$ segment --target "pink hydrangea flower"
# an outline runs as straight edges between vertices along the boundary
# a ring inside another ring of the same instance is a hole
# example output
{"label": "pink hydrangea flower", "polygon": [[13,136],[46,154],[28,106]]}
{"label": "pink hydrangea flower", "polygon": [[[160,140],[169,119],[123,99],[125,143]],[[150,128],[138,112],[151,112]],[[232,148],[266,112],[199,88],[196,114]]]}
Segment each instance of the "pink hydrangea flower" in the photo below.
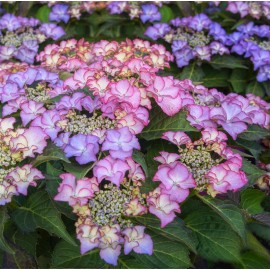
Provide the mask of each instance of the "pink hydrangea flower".
{"label": "pink hydrangea flower", "polygon": [[21,167],[17,167],[13,170],[6,176],[5,180],[10,179],[8,180],[12,181],[13,185],[15,185],[18,192],[26,196],[27,194],[27,190],[29,185],[34,186],[36,186],[35,180],[43,179],[44,177],[42,173],[31,165],[27,164]]}
{"label": "pink hydrangea flower", "polygon": [[[179,159],[180,156],[178,154],[174,153],[170,153],[163,151],[159,153],[162,155],[157,157],[156,157],[153,159],[163,164],[169,164],[174,162]],[[164,134],[163,135],[164,137]]]}
{"label": "pink hydrangea flower", "polygon": [[136,198],[127,203],[126,205],[127,209],[126,207],[125,214],[127,214],[129,216],[134,216],[141,215],[147,213],[147,208],[140,203],[138,198]]}
{"label": "pink hydrangea flower", "polygon": [[169,131],[164,133],[163,132],[162,138],[167,140],[178,146],[185,144],[191,143],[191,139],[183,132],[179,131],[175,132]]}
{"label": "pink hydrangea flower", "polygon": [[180,210],[179,205],[177,202],[173,201],[170,200],[170,195],[165,194],[161,194],[153,196],[149,195],[147,198],[147,203],[149,207],[149,212],[157,216],[161,221],[161,226],[162,228],[166,226],[168,224],[173,221],[176,216],[174,212],[176,212],[180,213]]}
{"label": "pink hydrangea flower", "polygon": [[54,198],[55,200],[60,201],[64,201],[68,202],[70,206],[73,206],[77,204],[84,205],[88,202],[88,200],[94,196],[94,192],[98,191],[99,190],[98,185],[96,178],[83,178],[77,181],[75,176],[69,173],[65,173],[60,175],[60,178],[63,180],[60,185],[58,189],[58,193]]}
{"label": "pink hydrangea flower", "polygon": [[79,240],[81,244],[80,248],[81,254],[83,254],[99,246],[100,242],[99,240],[101,235],[99,231],[99,227],[94,225],[83,224],[78,227],[77,237]]}
{"label": "pink hydrangea flower", "polygon": [[100,249],[100,257],[108,263],[113,265],[116,266],[118,258],[121,252],[121,247],[120,242],[122,239],[120,235],[120,228],[118,224],[117,224],[112,227],[108,226],[109,225],[104,226],[100,229],[101,235],[99,247]]}
{"label": "pink hydrangea flower", "polygon": [[55,140],[57,136],[58,132],[62,129],[56,124],[61,120],[62,120],[61,114],[56,110],[48,110],[41,115],[36,118],[31,122],[31,126],[35,127],[39,127],[43,129],[46,134],[53,140]]}
{"label": "pink hydrangea flower", "polygon": [[4,181],[5,182],[0,183],[0,205],[5,205],[7,203],[11,202],[13,196],[19,194],[17,190],[15,185],[9,184],[8,182]]}
{"label": "pink hydrangea flower", "polygon": [[16,121],[17,120],[13,117],[8,117],[10,118],[4,118],[0,119],[0,133],[4,133],[9,130],[12,130],[13,128],[13,126]]}
{"label": "pink hydrangea flower", "polygon": [[153,251],[153,242],[150,236],[144,233],[145,227],[143,226],[135,226],[130,228],[126,228],[123,232],[124,238],[124,252],[126,255],[130,253],[133,249],[136,253],[142,254],[145,254],[152,255]]}
{"label": "pink hydrangea flower", "polygon": [[31,127],[27,129],[17,129],[15,134],[10,139],[10,146],[13,151],[23,151],[23,158],[28,157],[35,157],[35,153],[41,154],[46,146],[47,146],[47,141],[45,141],[49,138],[45,133],[40,127]]}
{"label": "pink hydrangea flower", "polygon": [[214,127],[215,128],[217,126],[215,122],[213,122],[210,118],[210,108],[206,106],[194,105],[189,105],[188,108],[189,112],[187,118],[191,125],[199,129],[210,127]]}
{"label": "pink hydrangea flower", "polygon": [[110,181],[116,185],[119,186],[123,180],[126,172],[130,169],[129,165],[124,161],[119,159],[115,159],[110,156],[108,156],[103,159],[99,161],[98,161],[93,170],[93,173],[95,177],[97,177],[99,183],[104,179]]}
{"label": "pink hydrangea flower", "polygon": [[162,77],[156,76],[152,85],[151,83],[147,88],[147,90],[150,94],[151,97],[152,95],[158,104],[167,115],[171,116],[177,113],[182,107],[182,100],[180,95],[178,95],[182,92],[179,86],[175,85],[175,83],[172,77]]}
{"label": "pink hydrangea flower", "polygon": [[22,120],[23,124],[23,126],[25,126],[31,121],[35,119],[38,115],[42,115],[46,110],[43,106],[43,103],[37,102],[31,100],[27,102],[26,102],[21,105],[21,109],[20,116]]}
{"label": "pink hydrangea flower", "polygon": [[189,171],[186,166],[181,163],[177,161],[173,162],[174,163],[159,165],[158,170],[153,178],[154,181],[159,181],[163,183],[167,190],[169,190],[173,187],[176,186],[181,188],[184,189],[194,188],[196,185],[191,173]]}
{"label": "pink hydrangea flower", "polygon": [[132,156],[132,153],[133,149],[140,149],[140,146],[137,138],[129,131],[128,127],[123,127],[123,128],[116,130],[108,130],[107,133],[106,138],[102,146],[102,151],[110,150],[109,151],[111,156],[114,158],[124,159]]}
{"label": "pink hydrangea flower", "polygon": [[225,163],[214,167],[205,175],[210,179],[210,184],[212,185],[213,189],[221,193],[225,193],[229,190],[237,191],[238,190],[245,185],[248,181],[244,172],[240,171],[239,169],[234,171],[231,167]]}
{"label": "pink hydrangea flower", "polygon": [[216,142],[220,143],[224,141],[227,141],[228,138],[227,137],[223,132],[218,131],[214,128],[206,128],[201,132],[202,134],[202,138],[206,145],[215,143]]}

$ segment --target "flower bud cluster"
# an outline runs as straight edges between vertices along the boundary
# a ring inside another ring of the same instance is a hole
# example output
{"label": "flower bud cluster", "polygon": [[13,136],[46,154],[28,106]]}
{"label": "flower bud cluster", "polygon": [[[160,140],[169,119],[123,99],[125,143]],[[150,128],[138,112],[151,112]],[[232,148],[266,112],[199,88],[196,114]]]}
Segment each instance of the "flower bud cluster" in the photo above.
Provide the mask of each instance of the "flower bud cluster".
{"label": "flower bud cluster", "polygon": [[176,162],[179,162],[183,167],[181,171],[180,169],[177,175],[186,174],[186,168],[191,172],[196,184],[196,189],[200,191],[206,190],[210,195],[214,196],[219,193],[225,193],[230,190],[233,191],[237,191],[247,183],[247,176],[241,171],[242,163],[242,159],[240,155],[235,153],[227,146],[226,142],[227,138],[225,134],[213,128],[207,128],[202,131],[202,138],[196,141],[192,142],[190,138],[183,132],[166,132],[163,134],[163,138],[177,145],[179,150],[179,155],[163,152],[161,157],[155,159],[164,164],[159,167],[157,174],[161,176],[162,181],[166,181],[165,176],[161,174],[161,168],[166,164],[165,166],[170,166]]}
{"label": "flower bud cluster", "polygon": [[[130,158],[126,162],[106,156],[106,158],[114,169],[108,174],[103,169],[112,170],[108,167],[102,167],[102,160],[97,163],[93,178],[83,178],[78,180],[71,174],[65,174],[59,175],[63,180],[59,187],[55,200],[66,201],[73,207],[74,211],[78,216],[78,220],[76,224],[77,230],[77,237],[81,243],[81,253],[84,253],[95,248],[100,248],[100,257],[110,264],[117,265],[117,259],[121,252],[121,246],[124,245],[124,251],[126,255],[133,250],[138,253],[143,253],[151,255],[153,250],[153,243],[150,237],[144,233],[144,227],[133,224],[129,217],[141,215],[147,212],[145,197],[140,191],[141,181],[145,178],[141,167]],[[114,177],[119,178],[119,183],[115,182]],[[128,179],[124,176],[128,170]],[[109,183],[104,183],[104,180],[109,181]]]}

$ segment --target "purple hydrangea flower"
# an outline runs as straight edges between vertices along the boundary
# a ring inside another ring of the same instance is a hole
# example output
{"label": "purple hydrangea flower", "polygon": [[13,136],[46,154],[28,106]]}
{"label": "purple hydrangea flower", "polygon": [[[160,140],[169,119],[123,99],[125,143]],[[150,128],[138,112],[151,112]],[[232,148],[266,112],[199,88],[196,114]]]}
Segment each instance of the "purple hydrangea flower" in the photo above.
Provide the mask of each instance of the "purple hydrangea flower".
{"label": "purple hydrangea flower", "polygon": [[124,127],[117,130],[108,130],[107,133],[106,138],[102,146],[102,151],[104,151],[109,150],[110,154],[113,158],[118,158],[123,160],[127,158],[132,156],[132,153],[133,149],[140,149],[140,146],[138,140],[135,136],[135,135],[130,132],[128,127]]}
{"label": "purple hydrangea flower", "polygon": [[148,21],[152,22],[155,21],[160,21],[161,19],[161,15],[158,10],[157,6],[153,4],[145,4],[141,6],[142,10],[142,15],[141,13],[140,17],[143,23],[147,22]]}
{"label": "purple hydrangea flower", "polygon": [[42,24],[42,26],[38,29],[48,37],[53,38],[51,39],[56,40],[60,38],[64,35],[65,35],[65,32],[62,27],[60,27],[53,23],[44,23],[46,24]]}
{"label": "purple hydrangea flower", "polygon": [[154,40],[158,40],[156,39],[161,38],[163,37],[171,30],[170,26],[166,23],[157,23],[152,26],[148,27],[144,34],[149,37],[153,39]]}
{"label": "purple hydrangea flower", "polygon": [[55,4],[57,5],[53,6],[51,13],[49,15],[49,20],[58,22],[62,21],[66,23],[69,21],[70,17],[70,15],[68,13],[69,6],[64,4]]}
{"label": "purple hydrangea flower", "polygon": [[88,135],[78,134],[70,138],[68,145],[64,148],[64,152],[65,152],[67,157],[75,157],[76,161],[80,164],[86,164],[90,162],[95,161],[97,160],[96,156],[99,151],[99,147],[98,144],[99,138],[95,136],[91,135]]}

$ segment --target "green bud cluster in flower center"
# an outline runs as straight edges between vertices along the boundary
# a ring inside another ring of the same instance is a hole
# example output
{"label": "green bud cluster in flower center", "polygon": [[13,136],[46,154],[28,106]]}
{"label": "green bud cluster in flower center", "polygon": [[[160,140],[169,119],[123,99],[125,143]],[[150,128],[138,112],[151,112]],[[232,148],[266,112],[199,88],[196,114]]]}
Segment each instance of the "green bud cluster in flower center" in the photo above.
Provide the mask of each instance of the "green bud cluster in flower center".
{"label": "green bud cluster in flower center", "polygon": [[70,111],[67,116],[68,122],[64,129],[65,131],[75,133],[86,134],[90,134],[95,130],[102,129],[100,130],[107,129],[113,129],[116,125],[116,121],[108,118],[101,115],[99,116],[95,111],[91,117],[86,116],[88,115],[82,114],[83,115],[78,114],[74,111]]}
{"label": "green bud cluster in flower center", "polygon": [[199,190],[204,189],[204,186],[208,183],[208,179],[204,176],[212,167],[217,165],[221,162],[222,158],[218,157],[219,158],[213,158],[211,155],[211,151],[207,150],[205,146],[201,145],[200,145],[193,149],[184,148],[186,149],[181,149],[179,150],[180,154],[180,161],[188,167],[194,178],[197,184]]}
{"label": "green bud cluster in flower center", "polygon": [[20,47],[23,43],[24,41],[33,40],[37,40],[38,42],[42,42],[47,38],[42,34],[36,34],[32,28],[27,28],[26,30],[21,33],[15,32],[11,32],[7,31],[4,35],[0,37],[0,43],[6,46],[11,46]]}
{"label": "green bud cluster in flower center", "polygon": [[206,99],[208,98],[200,95],[198,95],[193,93],[193,97],[195,102],[195,104],[204,106],[215,107],[220,107],[220,103],[214,98],[212,97],[208,99]]}
{"label": "green bud cluster in flower center", "polygon": [[177,40],[186,41],[191,47],[202,46],[208,45],[211,41],[211,38],[202,31],[201,32],[189,33],[180,28],[179,27],[173,37],[173,40]]}
{"label": "green bud cluster in flower center", "polygon": [[270,41],[263,41],[258,44],[261,48],[265,50],[270,51]]}
{"label": "green bud cluster in flower center", "polygon": [[22,160],[22,156],[20,152],[15,152],[13,153],[10,149],[4,142],[0,142],[0,167],[7,167],[14,166],[19,162]]}
{"label": "green bud cluster in flower center", "polygon": [[[0,168],[0,185],[4,180],[6,176],[7,176],[9,172],[10,172],[15,168],[3,169],[5,168]],[[7,181],[9,181],[8,179]]]}
{"label": "green bud cluster in flower center", "polygon": [[133,226],[132,222],[124,217],[126,216],[125,212],[127,208],[127,204],[133,199],[138,198],[141,204],[145,204],[144,200],[141,194],[135,186],[127,184],[125,185],[121,185],[121,188],[119,188],[110,183],[105,185],[103,190],[96,192],[95,197],[89,201],[90,208],[92,221],[99,226],[119,224],[121,228]]}
{"label": "green bud cluster in flower center", "polygon": [[31,100],[38,102],[45,102],[46,100],[50,99],[50,97],[49,93],[50,89],[47,87],[46,83],[38,83],[37,86],[31,87],[26,88],[26,96]]}

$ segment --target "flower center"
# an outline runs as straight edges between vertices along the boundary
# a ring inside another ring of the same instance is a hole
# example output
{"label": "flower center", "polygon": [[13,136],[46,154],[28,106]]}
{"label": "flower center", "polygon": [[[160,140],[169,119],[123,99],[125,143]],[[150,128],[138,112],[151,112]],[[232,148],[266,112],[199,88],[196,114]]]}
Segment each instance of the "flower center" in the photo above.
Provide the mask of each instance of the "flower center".
{"label": "flower center", "polygon": [[131,185],[128,183],[122,183],[120,188],[117,187],[110,183],[104,185],[104,189],[96,193],[94,198],[89,201],[92,222],[99,226],[119,224],[121,228],[124,228],[133,226],[131,220],[127,219],[125,211],[126,211],[128,207],[127,205],[132,199],[138,198],[140,203],[145,206],[145,201],[142,195],[136,186]]}
{"label": "flower center", "polygon": [[46,82],[39,82],[35,84],[34,84],[29,87],[26,88],[26,96],[31,100],[38,102],[44,102],[51,98],[49,94],[50,88],[48,87]]}
{"label": "flower center", "polygon": [[84,134],[90,134],[94,131],[97,130],[112,129],[116,127],[116,121],[104,116],[100,115],[99,115],[95,112],[90,117],[85,114],[79,114],[75,111],[71,110],[67,115],[67,123],[64,129],[67,132],[77,133]]}
{"label": "flower center", "polygon": [[[3,167],[7,167],[14,166],[19,162],[22,160],[22,153],[18,152],[12,152],[9,147],[4,142],[0,142],[0,166]],[[0,168],[4,170],[6,169]]]}
{"label": "flower center", "polygon": [[11,46],[20,47],[23,43],[23,42],[31,40],[35,40],[39,42],[43,42],[44,41],[46,37],[42,34],[36,33],[35,34],[34,29],[30,28],[26,28],[26,29],[17,29],[19,30],[10,32],[8,31],[0,37],[0,43],[3,45],[7,46]]}
{"label": "flower center", "polygon": [[174,34],[173,40],[178,40],[185,41],[192,47],[200,46],[204,46],[208,45],[211,41],[211,40],[210,36],[206,35],[203,31],[199,32],[192,33],[186,32],[188,29],[185,30],[181,28],[179,28],[175,31],[177,32]]}
{"label": "flower center", "polygon": [[202,145],[198,145],[200,146],[196,146],[192,149],[184,148],[186,149],[181,149],[179,150],[180,154],[180,161],[187,166],[190,171],[192,174],[197,184],[197,189],[202,190],[204,189],[208,182],[208,180],[205,176],[208,171],[214,166],[218,165],[222,160],[222,157],[221,157],[216,153],[212,151],[207,149],[208,148]]}

